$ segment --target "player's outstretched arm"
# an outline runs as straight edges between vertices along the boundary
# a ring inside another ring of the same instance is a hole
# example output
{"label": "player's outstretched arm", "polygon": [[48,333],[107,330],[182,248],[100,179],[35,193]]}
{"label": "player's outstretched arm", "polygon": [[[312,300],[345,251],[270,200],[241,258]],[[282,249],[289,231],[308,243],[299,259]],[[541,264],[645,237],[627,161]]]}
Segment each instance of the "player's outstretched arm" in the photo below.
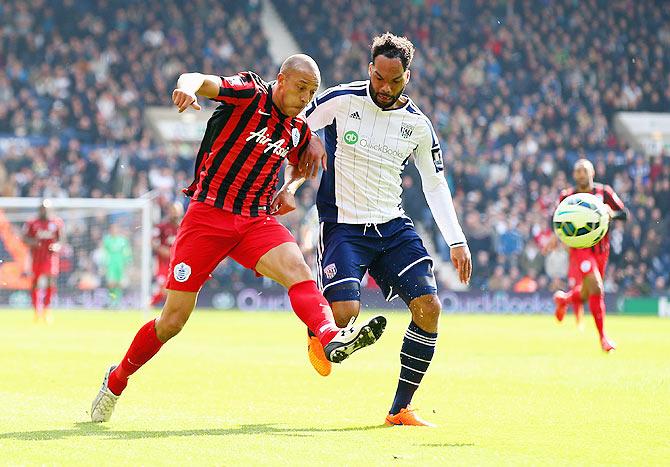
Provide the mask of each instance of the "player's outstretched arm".
{"label": "player's outstretched arm", "polygon": [[173,102],[180,113],[187,109],[190,106],[196,110],[200,110],[201,108],[197,101],[196,95],[212,98],[218,96],[221,85],[221,78],[214,75],[206,75],[199,73],[185,73],[179,76],[177,83],[177,88],[173,91],[172,98]]}

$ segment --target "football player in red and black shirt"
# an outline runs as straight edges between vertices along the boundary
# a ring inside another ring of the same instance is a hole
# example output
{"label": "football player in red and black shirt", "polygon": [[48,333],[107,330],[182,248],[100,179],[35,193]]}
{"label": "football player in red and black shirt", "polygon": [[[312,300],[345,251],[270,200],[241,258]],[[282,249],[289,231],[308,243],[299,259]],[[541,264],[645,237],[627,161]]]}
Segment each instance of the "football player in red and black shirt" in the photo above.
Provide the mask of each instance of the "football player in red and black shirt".
{"label": "football player in red and black shirt", "polygon": [[166,292],[165,287],[169,273],[171,247],[174,243],[183,213],[183,205],[177,201],[168,206],[168,211],[166,219],[156,226],[154,234],[154,250],[156,254],[157,261],[156,284],[158,288],[152,297],[150,305],[155,306],[166,298]]}
{"label": "football player in red and black shirt", "polygon": [[[568,303],[572,305],[579,320],[583,309],[583,303],[587,301],[598,331],[602,349],[607,352],[615,349],[614,343],[608,339],[604,331],[604,319],[606,311],[605,307],[603,282],[610,249],[609,237],[607,233],[596,245],[590,248],[576,249],[570,248],[568,279],[571,288],[568,292],[558,291],[553,295],[556,305],[556,316],[559,321],[563,321]],[[608,210],[611,219],[627,220],[627,213],[624,204],[610,186],[594,182],[595,169],[588,159],[580,159],[575,164],[573,174],[576,186],[562,191],[559,202],[568,196],[577,193],[590,193],[600,198]]]}
{"label": "football player in red and black shirt", "polygon": [[[27,222],[24,227],[23,237],[26,244],[30,247],[32,267],[31,298],[35,313],[34,317],[36,322],[41,318],[48,322],[52,319],[49,310],[51,299],[56,287],[56,279],[59,273],[59,261],[60,241],[62,237],[63,227],[62,220],[49,214],[46,201],[39,209],[38,218]],[[42,278],[44,283],[44,296],[40,297],[40,287]]]}
{"label": "football player in red and black shirt", "polygon": [[[331,308],[319,290],[291,233],[275,219],[274,214],[283,214],[295,207],[295,189],[308,173],[315,174],[311,169],[300,170],[298,165],[304,152],[324,150],[315,140],[310,146],[311,132],[307,125],[298,115],[313,97],[320,83],[320,72],[314,60],[305,55],[293,55],[283,63],[276,81],[267,83],[251,71],[228,77],[190,73],[181,75],[172,96],[173,102],[181,113],[189,107],[200,110],[196,94],[222,103],[210,118],[197,158],[194,181],[185,192],[192,198],[172,247],[167,287],[167,299],[160,317],[147,323],[140,329],[123,359],[107,371],[101,388],[92,405],[91,416],[93,421],[108,421],[117,399],[126,386],[129,377],[158,352],[162,345],[181,330],[194,308],[198,291],[213,269],[228,256],[242,265],[285,286],[294,312],[322,342],[326,357],[337,364],[355,351],[375,342],[384,330],[385,319],[379,316],[363,324],[339,328],[334,320]],[[285,159],[289,161],[285,171],[286,187],[275,196],[279,171]]]}

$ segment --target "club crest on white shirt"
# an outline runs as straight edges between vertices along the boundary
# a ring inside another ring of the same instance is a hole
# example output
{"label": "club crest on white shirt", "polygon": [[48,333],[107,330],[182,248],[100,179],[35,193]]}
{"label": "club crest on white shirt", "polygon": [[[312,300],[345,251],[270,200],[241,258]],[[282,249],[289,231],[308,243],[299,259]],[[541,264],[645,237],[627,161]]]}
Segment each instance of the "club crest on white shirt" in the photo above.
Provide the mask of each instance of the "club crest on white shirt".
{"label": "club crest on white shirt", "polygon": [[402,122],[401,126],[400,131],[402,138],[407,139],[411,137],[414,128]]}

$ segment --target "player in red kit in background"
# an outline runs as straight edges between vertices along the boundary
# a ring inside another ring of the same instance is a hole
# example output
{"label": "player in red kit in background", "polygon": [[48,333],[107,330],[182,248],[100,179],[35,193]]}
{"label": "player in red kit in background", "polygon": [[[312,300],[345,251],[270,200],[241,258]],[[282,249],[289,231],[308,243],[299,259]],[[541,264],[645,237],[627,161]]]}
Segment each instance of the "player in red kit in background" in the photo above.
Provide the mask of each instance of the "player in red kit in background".
{"label": "player in red kit in background", "polygon": [[168,206],[168,212],[165,220],[156,226],[154,234],[154,250],[156,254],[157,262],[156,283],[158,289],[152,297],[151,302],[151,306],[155,306],[165,299],[166,295],[165,287],[169,271],[171,248],[176,238],[178,229],[183,213],[183,205],[177,201]]}
{"label": "player in red kit in background", "polygon": [[[62,238],[63,224],[62,220],[51,215],[48,208],[49,203],[45,200],[39,210],[38,218],[27,222],[24,227],[24,241],[30,246],[32,266],[31,299],[34,309],[34,318],[36,322],[41,318],[46,322],[52,322],[52,317],[49,308],[51,300],[56,288],[56,279],[59,272],[59,260],[60,242]],[[44,294],[39,294],[42,287]]]}
{"label": "player in red kit in background", "polygon": [[[199,110],[196,94],[220,102],[209,121],[196,159],[194,181],[184,192],[192,199],[178,231],[171,253],[166,302],[159,317],[146,323],[137,333],[121,362],[109,368],[91,408],[91,419],[97,423],[109,420],[119,397],[133,374],[159,351],[163,344],[180,332],[195,306],[198,292],[213,270],[224,258],[229,257],[260,275],[270,278],[287,288],[292,310],[319,339],[329,360],[338,363],[354,352],[375,342],[383,332],[386,321],[381,315],[363,323],[340,328],[336,325],[331,308],[319,290],[293,236],[274,216],[283,214],[295,208],[295,190],[307,175],[316,175],[313,169],[299,169],[299,162],[310,160],[311,151],[323,151],[316,138],[312,141],[309,126],[298,116],[313,97],[320,84],[320,71],[312,58],[301,54],[286,58],[275,81],[268,84],[253,72],[242,72],[230,77],[189,73],[181,75],[171,98],[180,112],[190,107]],[[275,196],[279,173],[285,159],[289,162],[284,172],[286,186]]]}
{"label": "player in red kit in background", "polygon": [[[610,249],[609,236],[607,233],[594,247],[581,249],[570,248],[568,279],[570,288],[569,292],[557,291],[554,295],[554,300],[556,305],[555,314],[559,321],[563,320],[568,304],[572,305],[576,315],[580,316],[583,309],[583,303],[588,300],[590,310],[595,322],[603,351],[609,352],[615,349],[615,344],[609,340],[604,331],[604,318],[606,313],[604,297],[604,277]],[[559,202],[568,196],[577,193],[590,193],[601,199],[608,210],[611,219],[626,220],[627,214],[624,204],[610,186],[594,182],[595,169],[588,159],[579,159],[574,166],[573,176],[576,186],[562,191]]]}

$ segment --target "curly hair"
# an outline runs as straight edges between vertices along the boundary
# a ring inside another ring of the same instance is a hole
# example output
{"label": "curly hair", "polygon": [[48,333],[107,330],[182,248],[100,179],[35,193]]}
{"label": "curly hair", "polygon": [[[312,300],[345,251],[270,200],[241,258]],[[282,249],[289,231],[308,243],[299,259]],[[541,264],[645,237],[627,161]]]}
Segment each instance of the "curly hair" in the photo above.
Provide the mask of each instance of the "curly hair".
{"label": "curly hair", "polygon": [[415,48],[411,41],[405,37],[397,36],[389,32],[387,32],[374,38],[371,47],[371,61],[374,63],[375,58],[380,55],[393,59],[396,58],[400,59],[404,70],[408,69],[412,60]]}

